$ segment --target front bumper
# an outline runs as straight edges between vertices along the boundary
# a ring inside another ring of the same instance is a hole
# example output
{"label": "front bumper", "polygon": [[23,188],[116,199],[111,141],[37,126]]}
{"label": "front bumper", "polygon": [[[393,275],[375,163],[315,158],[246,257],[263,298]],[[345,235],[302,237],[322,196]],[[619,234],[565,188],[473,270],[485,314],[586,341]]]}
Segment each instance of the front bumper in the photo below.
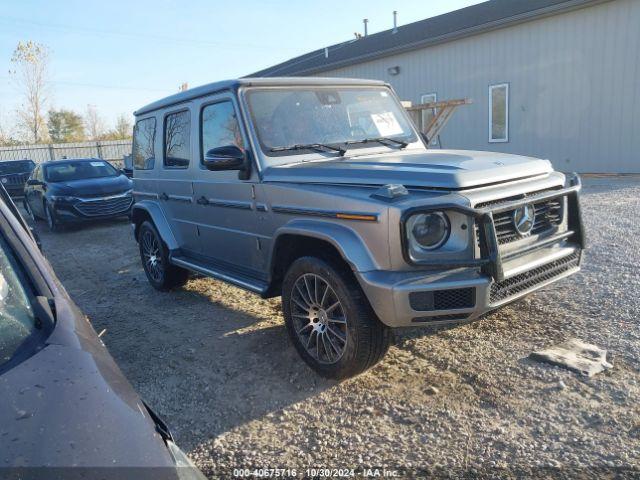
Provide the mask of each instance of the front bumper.
{"label": "front bumper", "polygon": [[[491,209],[476,209],[458,206],[446,206],[472,216],[478,225],[479,258],[453,264],[440,264],[435,262],[423,270],[396,272],[382,271],[356,272],[357,278],[374,310],[383,323],[393,327],[455,323],[473,320],[487,312],[516,300],[530,293],[579,271],[585,242],[578,194],[581,188],[580,179],[574,175],[569,181],[568,187],[521,200],[507,202]],[[557,197],[567,197],[568,212],[567,231],[540,240],[508,255],[500,252],[492,214],[503,212],[531,202]]]}
{"label": "front bumper", "polygon": [[7,192],[13,199],[17,199],[24,198],[24,185],[19,185],[3,184],[3,185]]}
{"label": "front bumper", "polygon": [[57,201],[53,203],[53,209],[57,220],[63,222],[75,222],[106,219],[130,215],[133,202],[133,198],[131,194],[118,194],[105,197],[95,198],[78,198],[71,201]]}

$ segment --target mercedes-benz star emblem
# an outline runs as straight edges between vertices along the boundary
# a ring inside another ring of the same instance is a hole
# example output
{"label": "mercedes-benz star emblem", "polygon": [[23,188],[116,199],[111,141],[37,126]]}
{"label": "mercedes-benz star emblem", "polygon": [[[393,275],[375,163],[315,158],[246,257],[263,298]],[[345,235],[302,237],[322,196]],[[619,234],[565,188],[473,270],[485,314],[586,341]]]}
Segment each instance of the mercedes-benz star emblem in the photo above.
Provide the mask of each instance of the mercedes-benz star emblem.
{"label": "mercedes-benz star emblem", "polygon": [[535,217],[535,210],[532,204],[528,204],[522,206],[515,209],[513,213],[513,220],[514,226],[517,232],[522,236],[524,236],[530,233],[534,225]]}

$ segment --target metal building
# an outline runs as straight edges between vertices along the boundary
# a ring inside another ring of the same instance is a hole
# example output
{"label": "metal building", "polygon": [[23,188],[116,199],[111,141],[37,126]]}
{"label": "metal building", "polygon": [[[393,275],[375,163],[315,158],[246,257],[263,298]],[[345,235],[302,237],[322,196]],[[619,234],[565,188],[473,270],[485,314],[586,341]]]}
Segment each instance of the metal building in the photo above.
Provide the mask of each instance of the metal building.
{"label": "metal building", "polygon": [[441,147],[500,151],[548,158],[561,171],[616,173],[640,173],[640,0],[492,0],[480,4],[315,51],[253,74],[257,76],[331,76],[381,79],[393,85],[402,99],[416,103],[457,98],[470,98],[474,104],[459,108],[441,135]]}

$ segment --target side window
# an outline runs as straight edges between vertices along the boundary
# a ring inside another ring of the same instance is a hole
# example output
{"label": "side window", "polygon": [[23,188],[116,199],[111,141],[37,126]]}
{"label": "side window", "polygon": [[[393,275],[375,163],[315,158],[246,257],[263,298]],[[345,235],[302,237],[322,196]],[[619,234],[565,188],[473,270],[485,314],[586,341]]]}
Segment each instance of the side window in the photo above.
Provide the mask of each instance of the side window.
{"label": "side window", "polygon": [[508,142],[509,110],[509,84],[500,84],[498,85],[493,85],[489,87],[489,142],[493,143],[504,142]]}
{"label": "side window", "polygon": [[142,170],[154,169],[155,160],[154,147],[156,124],[155,118],[148,118],[137,122],[134,129],[133,152],[133,164],[135,169]]}
{"label": "side window", "polygon": [[164,132],[165,137],[164,150],[164,166],[168,168],[187,168],[191,157],[190,142],[190,111],[187,110],[170,114],[165,117]]}
{"label": "side window", "polygon": [[218,147],[233,145],[243,149],[243,142],[238,121],[236,116],[234,107],[231,101],[225,101],[209,105],[203,108],[201,116],[201,136],[202,140],[201,161],[208,150]]}

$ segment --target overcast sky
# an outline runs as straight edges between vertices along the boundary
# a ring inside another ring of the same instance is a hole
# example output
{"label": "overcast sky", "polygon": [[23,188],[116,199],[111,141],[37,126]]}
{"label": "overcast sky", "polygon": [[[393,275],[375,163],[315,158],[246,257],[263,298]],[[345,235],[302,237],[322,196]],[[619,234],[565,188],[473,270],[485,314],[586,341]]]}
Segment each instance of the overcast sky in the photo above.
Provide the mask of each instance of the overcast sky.
{"label": "overcast sky", "polygon": [[471,0],[326,0],[314,2],[302,2],[258,0],[228,1],[198,0],[87,1],[71,0],[0,0],[0,122],[9,127],[17,104],[18,91],[9,78],[10,57],[19,40],[31,40],[46,44],[51,50],[51,106],[84,112],[88,104],[95,105],[109,123],[113,123],[118,114],[128,113],[149,102],[176,92],[183,81],[192,86],[244,75],[309,51],[353,38],[354,31],[362,32],[362,18],[369,18],[369,33],[392,28],[392,10],[398,10],[400,25],[441,14],[480,2]]}

